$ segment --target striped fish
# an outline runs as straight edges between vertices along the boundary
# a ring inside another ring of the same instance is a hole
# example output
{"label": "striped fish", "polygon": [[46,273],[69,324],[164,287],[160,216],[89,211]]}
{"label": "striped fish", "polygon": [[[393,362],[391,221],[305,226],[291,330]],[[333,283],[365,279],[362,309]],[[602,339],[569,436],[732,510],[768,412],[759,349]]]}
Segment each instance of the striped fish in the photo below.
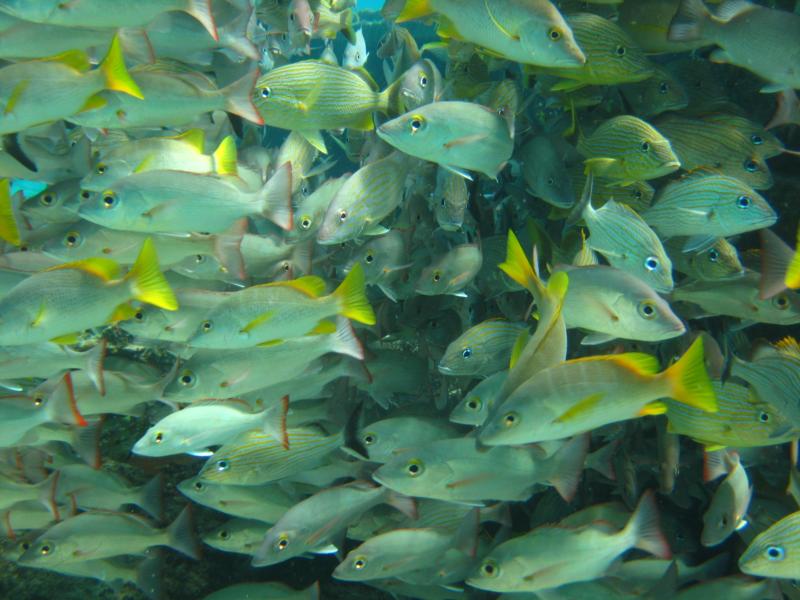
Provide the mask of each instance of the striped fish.
{"label": "striped fish", "polygon": [[[636,181],[624,187],[617,186],[613,180],[600,177],[594,177],[592,204],[601,206],[611,199],[627,205],[639,213],[650,206],[655,195],[655,188],[645,181]],[[567,167],[576,199],[580,197],[586,183],[585,166],[579,163]]]}
{"label": "striped fish", "polygon": [[469,196],[466,180],[462,177],[451,172],[444,168],[437,169],[436,186],[432,195],[429,200],[429,205],[439,226],[446,231],[458,231],[463,224]]}
{"label": "striped fish", "polygon": [[254,103],[267,125],[300,132],[312,145],[322,152],[327,151],[319,130],[350,128],[361,130],[370,130],[374,128],[372,112],[389,113],[394,87],[390,87],[379,93],[371,83],[355,72],[317,60],[305,60],[277,68],[267,73],[257,81],[254,92]]}
{"label": "striped fish", "polygon": [[736,447],[756,447],[782,444],[798,436],[797,429],[793,430],[788,420],[771,405],[763,401],[748,387],[731,382],[712,381],[717,400],[718,411],[713,414],[667,399],[668,432],[687,436],[712,449],[731,446]]}
{"label": "striped fish", "polygon": [[655,124],[659,131],[669,140],[684,169],[691,171],[701,168],[707,168],[739,179],[757,190],[770,188],[773,183],[773,177],[764,159],[753,151],[751,142],[744,134],[728,126],[692,118],[670,115],[659,118]]}
{"label": "striped fish", "polygon": [[766,130],[764,126],[743,116],[721,112],[708,114],[701,117],[703,121],[727,126],[737,130],[747,137],[752,145],[753,151],[765,160],[782,154],[785,149],[783,142],[772,133]]}
{"label": "striped fish", "polygon": [[639,118],[629,115],[621,115],[604,121],[590,136],[579,135],[577,149],[587,159],[585,163],[588,170],[599,176],[619,181],[624,185],[630,182],[653,179],[666,175],[678,169],[681,165],[667,138],[658,130]]}
{"label": "striped fish", "polygon": [[772,578],[795,579],[800,571],[800,511],[797,511],[776,522],[754,539],[739,559],[738,564],[741,571],[747,574]]}
{"label": "striped fish", "polygon": [[282,440],[258,430],[243,433],[217,450],[207,461],[198,475],[199,480],[216,484],[245,485],[252,486],[279,480],[305,471],[321,465],[326,457],[338,449],[344,442],[344,431],[329,436],[317,428],[287,429],[288,449],[284,447]]}
{"label": "striped fish", "polygon": [[571,28],[580,47],[586,56],[586,63],[577,67],[552,68],[540,69],[545,73],[563,78],[568,81],[559,82],[551,89],[555,91],[576,89],[588,85],[612,85],[645,80],[654,74],[654,67],[634,41],[615,23],[598,15],[587,13],[582,13],[567,17],[567,21]]}
{"label": "striped fish", "polygon": [[683,241],[673,239],[668,241],[664,244],[676,270],[700,281],[716,281],[740,277],[744,274],[744,269],[740,261],[736,247],[723,238],[718,238],[709,248],[691,252],[683,252]]}
{"label": "striped fish", "polygon": [[486,377],[508,366],[512,348],[520,335],[525,329],[525,324],[511,322],[501,319],[489,319],[470,328],[449,344],[438,365],[439,372],[447,375],[460,376]]}
{"label": "striped fish", "polygon": [[698,249],[704,239],[713,244],[713,238],[730,236],[772,226],[777,220],[776,213],[764,198],[744,182],[732,177],[705,172],[698,172],[668,184],[659,190],[654,205],[641,213],[642,218],[663,237],[682,236],[699,236],[694,240],[690,240],[685,247],[686,251]]}
{"label": "striped fish", "polygon": [[658,236],[633,209],[611,200],[599,209],[594,209],[591,204],[592,186],[593,178],[589,177],[580,203],[576,209],[576,215],[581,215],[590,232],[588,244],[591,249],[602,254],[612,266],[625,271],[643,281],[659,292],[668,292],[673,289],[672,264]]}
{"label": "striped fish", "polygon": [[392,213],[401,203],[404,197],[404,187],[408,171],[409,156],[399,152],[394,152],[388,156],[375,161],[361,168],[348,178],[331,201],[317,235],[317,240],[320,244],[327,245],[337,244],[357,239],[363,235],[373,235],[387,233],[386,228],[380,225],[380,221]]}
{"label": "striped fish", "polygon": [[689,101],[688,94],[682,82],[663,67],[654,67],[654,75],[643,81],[621,85],[620,90],[624,98],[630,106],[634,114],[643,118],[652,117],[667,111],[671,111],[686,108]]}

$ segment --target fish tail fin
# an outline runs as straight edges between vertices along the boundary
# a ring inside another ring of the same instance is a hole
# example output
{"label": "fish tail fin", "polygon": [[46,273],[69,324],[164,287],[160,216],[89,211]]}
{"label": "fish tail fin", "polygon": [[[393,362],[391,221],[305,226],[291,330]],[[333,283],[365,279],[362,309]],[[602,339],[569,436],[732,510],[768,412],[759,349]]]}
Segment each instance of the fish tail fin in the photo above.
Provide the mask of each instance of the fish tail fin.
{"label": "fish tail fin", "polygon": [[201,553],[201,548],[194,531],[192,515],[191,514],[191,506],[187,505],[174,521],[169,525],[166,531],[167,537],[167,545],[179,552],[194,559],[199,560]]}
{"label": "fish tail fin", "polygon": [[135,582],[138,588],[144,593],[146,597],[152,600],[159,600],[164,597],[162,587],[162,570],[163,558],[159,549],[153,549],[153,553],[142,561],[136,569],[136,578]]}
{"label": "fish tail fin", "polygon": [[163,494],[164,488],[164,477],[163,473],[158,473],[148,482],[139,488],[138,492],[138,496],[136,504],[143,510],[155,519],[159,521],[163,520],[164,514]]}
{"label": "fish tail fin", "polygon": [[363,269],[357,262],[333,294],[340,302],[340,314],[345,317],[367,325],[373,325],[377,322],[374,312],[366,296],[366,284]]}
{"label": "fish tail fin", "polygon": [[88,465],[95,469],[100,469],[102,465],[102,456],[100,448],[100,435],[104,420],[101,416],[88,423],[86,427],[73,428],[70,444],[77,455]]}
{"label": "fish tail fin", "polygon": [[589,435],[585,434],[574,437],[557,451],[548,461],[551,473],[547,480],[566,502],[571,502],[577,490],[583,470],[589,446]]}
{"label": "fish tail fin", "polygon": [[566,220],[564,227],[565,230],[573,226],[581,220],[587,212],[592,212],[592,198],[594,179],[594,173],[590,170],[587,175],[583,191],[580,198],[576,203]]}
{"label": "fish tail fin", "polygon": [[228,22],[223,28],[224,30],[220,36],[225,48],[232,51],[237,54],[255,60],[260,60],[260,55],[259,50],[251,40],[248,33],[251,24],[255,18],[255,11],[251,9],[248,11],[244,11],[237,17]]}
{"label": "fish tail fin", "polygon": [[763,128],[767,130],[780,126],[795,123],[800,109],[800,102],[794,90],[785,90],[777,95],[777,105],[775,113],[770,120]]}
{"label": "fish tail fin", "polygon": [[230,273],[235,276],[240,280],[244,280],[247,276],[243,256],[241,252],[241,246],[244,234],[247,232],[247,219],[239,219],[229,230],[222,234],[218,235],[214,238],[214,255],[222,266]]}
{"label": "fish tail fin", "polygon": [[144,96],[138,85],[129,73],[126,67],[118,35],[115,35],[105,57],[99,65],[99,69],[103,76],[106,88],[110,90],[119,91],[143,100]]}
{"label": "fish tail fin", "polygon": [[349,8],[341,12],[340,20],[341,32],[349,43],[355,45],[357,42],[357,38],[355,30],[353,26],[353,10]]}
{"label": "fish tail fin", "polygon": [[293,226],[293,211],[291,194],[292,180],[292,171],[291,162],[288,161],[276,169],[276,170],[259,192],[259,204],[261,214],[285,230],[291,230]]}
{"label": "fish tail fin", "polygon": [[537,301],[543,297],[546,292],[546,288],[539,277],[535,267],[527,257],[518,239],[512,230],[509,230],[507,244],[506,257],[504,261],[497,266],[514,281],[529,291]]}
{"label": "fish tail fin", "polygon": [[682,0],[674,17],[673,18],[668,31],[668,39],[672,41],[694,41],[702,39],[704,26],[712,20],[712,14],[702,0]]}
{"label": "fish tail fin", "polygon": [[220,175],[237,175],[237,148],[233,136],[229,135],[222,140],[217,148],[212,154],[215,172]]}
{"label": "fish tail fin", "polygon": [[187,0],[184,11],[189,14],[202,24],[204,28],[208,31],[215,41],[219,41],[219,35],[214,17],[212,11],[211,0]]}
{"label": "fish tail fin", "polygon": [[800,225],[798,226],[797,241],[797,245],[793,256],[788,266],[784,281],[787,287],[794,289],[800,288]]}
{"label": "fish tail fin", "polygon": [[21,236],[15,217],[10,190],[10,183],[8,179],[2,179],[0,182],[0,238],[16,246],[21,245]]}
{"label": "fish tail fin", "polygon": [[47,415],[51,417],[53,421],[85,427],[88,423],[80,412],[77,405],[71,375],[69,371],[63,375],[61,383],[54,391],[46,406]]}
{"label": "fish tail fin", "polygon": [[669,386],[669,397],[685,404],[707,412],[716,412],[718,408],[715,393],[705,366],[703,340],[702,335],[697,338],[678,361],[659,376],[665,378]]}
{"label": "fish tail fin", "polygon": [[58,498],[58,484],[61,472],[57,470],[50,474],[47,478],[36,485],[38,493],[38,500],[46,507],[50,510],[55,521],[61,521],[61,516],[57,500]]}
{"label": "fish tail fin", "polygon": [[393,117],[403,113],[403,109],[400,98],[400,91],[403,84],[401,77],[388,85],[386,89],[381,92],[378,96],[378,102],[375,110],[379,112]]}
{"label": "fish tail fin", "polygon": [[258,125],[263,125],[264,121],[253,102],[253,90],[259,75],[258,68],[252,71],[241,78],[218,91],[225,101],[224,109]]}
{"label": "fish tail fin", "polygon": [[124,279],[129,281],[133,295],[138,300],[168,310],[178,310],[178,302],[166,279],[160,269],[154,244],[151,238],[147,238],[144,242],[135,263]]}
{"label": "fish tail fin", "polygon": [[624,530],[627,533],[633,536],[633,547],[648,552],[659,558],[668,559],[672,556],[670,548],[660,526],[657,508],[654,493],[650,489],[642,496]]}
{"label": "fish tail fin", "polygon": [[365,356],[363,346],[357,337],[351,324],[347,319],[338,317],[335,331],[332,335],[334,340],[330,351],[351,356],[359,360],[364,360]]}
{"label": "fish tail fin", "polygon": [[84,370],[90,380],[97,390],[100,395],[104,397],[106,393],[104,370],[105,359],[107,351],[108,342],[104,337],[92,348],[83,355],[86,359]]}
{"label": "fish tail fin", "polygon": [[[787,275],[795,253],[783,240],[767,228],[760,230],[761,248],[761,273],[759,283],[759,298],[768,299],[782,292],[786,287]],[[797,265],[800,267],[800,260]]]}
{"label": "fish tail fin", "polygon": [[703,454],[703,479],[706,483],[728,474],[729,470],[729,461],[727,457],[727,450],[710,451],[706,450]]}
{"label": "fish tail fin", "polygon": [[386,503],[398,510],[412,520],[416,520],[418,517],[418,513],[416,501],[411,497],[400,494],[393,491],[389,491]]}
{"label": "fish tail fin", "polygon": [[400,23],[416,19],[433,14],[434,11],[429,0],[407,0],[404,7],[396,19],[396,23]]}
{"label": "fish tail fin", "polygon": [[620,444],[620,440],[614,440],[597,450],[587,457],[586,467],[596,471],[611,481],[616,481],[617,477],[613,459]]}

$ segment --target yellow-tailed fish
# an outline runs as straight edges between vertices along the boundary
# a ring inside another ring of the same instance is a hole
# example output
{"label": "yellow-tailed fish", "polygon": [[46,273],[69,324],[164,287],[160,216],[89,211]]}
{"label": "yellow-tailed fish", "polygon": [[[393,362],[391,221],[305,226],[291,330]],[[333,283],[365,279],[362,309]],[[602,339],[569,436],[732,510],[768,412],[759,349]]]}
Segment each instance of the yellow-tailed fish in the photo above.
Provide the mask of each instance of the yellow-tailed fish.
{"label": "yellow-tailed fish", "polygon": [[640,353],[588,357],[570,360],[539,372],[519,387],[495,409],[493,417],[486,422],[479,434],[480,442],[487,445],[521,444],[560,439],[588,431],[603,425],[652,414],[663,414],[668,408],[659,398],[670,397],[680,402],[712,412],[716,410],[715,395],[704,365],[702,338],[698,338],[680,360],[664,371],[658,373],[658,361],[652,356]]}
{"label": "yellow-tailed fish", "polygon": [[485,48],[494,55],[525,64],[558,67],[581,66],[586,59],[569,26],[557,9],[549,0],[512,1],[498,4],[480,0],[408,0],[396,21],[401,22],[435,14],[439,24],[439,34],[443,37],[469,41]]}

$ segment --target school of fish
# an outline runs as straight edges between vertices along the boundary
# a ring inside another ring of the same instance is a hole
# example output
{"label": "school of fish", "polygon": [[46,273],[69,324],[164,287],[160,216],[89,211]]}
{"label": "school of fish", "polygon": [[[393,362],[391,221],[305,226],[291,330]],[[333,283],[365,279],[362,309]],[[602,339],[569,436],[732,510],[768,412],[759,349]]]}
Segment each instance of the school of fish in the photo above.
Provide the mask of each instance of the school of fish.
{"label": "school of fish", "polygon": [[800,2],[789,0],[385,0],[382,7],[346,0],[0,0],[0,523],[0,596],[22,600],[46,597],[143,598],[226,600],[353,598],[480,599],[800,599],[800,149]]}

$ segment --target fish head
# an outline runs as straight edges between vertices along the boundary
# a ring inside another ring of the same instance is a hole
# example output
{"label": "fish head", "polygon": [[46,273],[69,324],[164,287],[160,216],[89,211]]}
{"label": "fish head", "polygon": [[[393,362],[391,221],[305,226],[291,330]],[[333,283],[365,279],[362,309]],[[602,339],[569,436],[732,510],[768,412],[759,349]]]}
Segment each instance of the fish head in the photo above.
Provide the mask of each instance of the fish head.
{"label": "fish head", "polygon": [[382,466],[375,471],[372,476],[373,480],[382,485],[395,491],[408,496],[430,497],[431,490],[441,485],[452,478],[453,474],[446,462],[438,458],[435,450],[430,447],[423,447],[396,453]]}
{"label": "fish head", "polygon": [[77,546],[73,536],[60,536],[50,535],[46,532],[32,542],[18,559],[20,564],[34,566],[38,568],[54,568],[60,565],[73,561],[80,556],[80,550]]}
{"label": "fish head", "polygon": [[441,75],[437,68],[430,59],[421,59],[414,64],[400,76],[400,87],[399,92],[402,104],[407,111],[412,110],[435,101],[441,93]]}
{"label": "fish head", "polygon": [[658,69],[653,77],[642,82],[644,89],[641,103],[648,115],[656,115],[667,111],[683,109],[688,105],[689,97],[686,89],[679,79],[662,69]]}
{"label": "fish head", "polygon": [[387,143],[404,153],[414,156],[425,154],[424,149],[429,149],[435,144],[435,123],[431,123],[428,117],[421,111],[413,110],[409,112],[384,123],[377,128],[377,135]]}
{"label": "fish head", "polygon": [[88,194],[87,198],[78,211],[80,217],[99,225],[114,228],[123,228],[127,225],[138,221],[146,217],[145,213],[149,208],[140,190],[133,188],[122,189],[114,187],[109,187],[100,192],[89,192],[83,189],[82,194]]}
{"label": "fish head", "polygon": [[648,248],[643,247],[640,255],[630,256],[629,261],[629,265],[630,273],[649,285],[654,290],[658,292],[667,293],[673,289],[674,285],[672,274],[672,264],[663,247],[657,246]]}
{"label": "fish head", "polygon": [[[739,568],[743,573],[756,576],[767,577],[792,578],[796,577],[797,571],[797,557],[790,554],[791,537],[797,535],[797,529],[792,530],[788,527],[779,528],[774,525],[757,536],[740,557],[738,563]],[[783,519],[791,519],[792,515]]]}
{"label": "fish head", "polygon": [[644,341],[662,341],[683,335],[686,331],[686,326],[673,311],[668,302],[662,298],[652,290],[643,285],[640,290],[629,290],[624,294],[619,294],[612,298],[607,299],[611,308],[610,314],[615,314],[618,320],[616,324],[622,338]]}
{"label": "fish head", "polygon": [[296,116],[305,112],[301,108],[303,99],[298,96],[292,85],[286,81],[280,67],[267,73],[258,80],[253,90],[253,101],[265,123],[279,127],[285,127],[287,116]]}
{"label": "fish head", "polygon": [[768,166],[764,158],[755,153],[751,153],[743,157],[741,161],[735,161],[731,166],[733,176],[738,178],[747,183],[755,189],[767,189],[773,186],[774,179]]}
{"label": "fish head", "polygon": [[78,260],[89,257],[102,255],[106,249],[95,243],[91,234],[97,227],[93,223],[81,222],[60,235],[49,239],[42,245],[42,251],[47,254],[68,261]]}
{"label": "fish head", "polygon": [[[208,389],[205,372],[201,373],[189,361],[177,370],[172,378],[164,388],[162,395],[166,399],[173,401],[190,401],[204,396],[204,392],[209,392],[205,397],[219,397],[219,392],[214,396],[215,390]],[[220,377],[224,380],[224,376],[220,373]]]}
{"label": "fish head", "polygon": [[199,476],[197,476],[181,481],[177,486],[178,490],[186,497],[203,505],[201,499],[207,496],[210,488],[212,484],[210,484]]}
{"label": "fish head", "polygon": [[731,230],[755,230],[769,227],[777,222],[777,214],[762,195],[747,186],[743,185],[738,189],[726,194],[724,200],[715,212],[715,216]]}
{"label": "fish head", "polygon": [[24,200],[20,207],[21,213],[48,222],[63,222],[65,215],[73,214],[77,216],[80,186],[76,180],[67,180],[48,187],[37,194]]}
{"label": "fish head", "polygon": [[632,145],[625,155],[626,172],[633,179],[652,179],[669,174],[680,168],[680,162],[673,150],[669,141],[659,134],[649,135],[645,134],[632,141]]}
{"label": "fish head", "polygon": [[474,387],[453,409],[449,417],[450,421],[455,423],[467,425],[482,425],[489,410],[489,398],[479,392]]}
{"label": "fish head", "polygon": [[108,157],[97,162],[89,173],[82,179],[80,184],[82,189],[94,192],[101,192],[112,185],[116,181],[133,173],[135,165],[131,165],[125,161],[111,157]]}
{"label": "fish head", "polygon": [[550,5],[549,9],[543,18],[532,18],[518,28],[520,35],[520,44],[523,49],[530,57],[529,63],[553,67],[570,68],[582,67],[587,61],[587,57],[579,45],[571,28],[554,6]]}
{"label": "fish head", "polygon": [[312,26],[314,17],[308,0],[291,0],[288,9],[288,19],[287,28],[292,44],[296,48],[305,48],[310,41],[312,33]]}
{"label": "fish head", "polygon": [[764,322],[789,325],[800,322],[800,296],[795,290],[786,290],[766,300],[757,299],[755,300],[758,310],[763,316]]}
{"label": "fish head", "polygon": [[351,210],[352,196],[348,194],[337,194],[330,203],[317,232],[317,243],[324,245],[331,245],[345,242],[357,238],[365,228],[367,223],[365,219]]}
{"label": "fish head", "polygon": [[143,304],[142,306],[138,306],[131,319],[120,322],[119,326],[130,334],[144,338],[159,339],[170,327],[171,321],[166,310],[151,305]]}
{"label": "fish head", "polygon": [[476,588],[489,591],[520,591],[519,586],[526,582],[522,581],[531,569],[530,563],[526,566],[523,557],[503,556],[497,552],[504,553],[501,545],[493,552],[487,556],[477,565],[472,573],[466,580],[467,584]]}
{"label": "fish head", "polygon": [[279,522],[267,532],[262,543],[253,556],[253,566],[267,566],[279,563],[314,549],[307,547],[304,542],[305,532],[298,528],[285,527]]}
{"label": "fish head", "polygon": [[545,404],[535,406],[535,415],[533,410],[524,410],[518,401],[512,395],[500,406],[495,406],[493,411],[489,414],[479,432],[477,441],[485,446],[510,445],[518,443],[527,443],[529,439],[534,439],[537,433],[545,429],[545,425],[555,419],[557,415],[550,412]]}
{"label": "fish head", "polygon": [[481,372],[483,366],[493,358],[489,354],[488,349],[461,335],[460,338],[449,344],[438,364],[438,371],[444,374],[452,376],[465,375],[470,375]]}
{"label": "fish head", "polygon": [[744,276],[744,268],[740,261],[737,250],[732,244],[722,237],[710,247],[696,253],[690,259],[699,276],[704,280],[724,280]]}
{"label": "fish head", "polygon": [[371,579],[376,579],[381,577],[381,565],[377,557],[370,556],[362,547],[358,547],[349,553],[341,563],[336,568],[332,573],[333,577],[341,580],[352,581],[365,581]]}
{"label": "fish head", "polygon": [[168,456],[194,450],[194,446],[191,439],[174,430],[163,421],[148,429],[148,431],[133,445],[132,452],[140,455],[153,457]]}

